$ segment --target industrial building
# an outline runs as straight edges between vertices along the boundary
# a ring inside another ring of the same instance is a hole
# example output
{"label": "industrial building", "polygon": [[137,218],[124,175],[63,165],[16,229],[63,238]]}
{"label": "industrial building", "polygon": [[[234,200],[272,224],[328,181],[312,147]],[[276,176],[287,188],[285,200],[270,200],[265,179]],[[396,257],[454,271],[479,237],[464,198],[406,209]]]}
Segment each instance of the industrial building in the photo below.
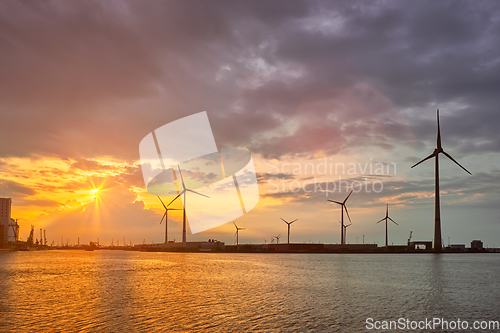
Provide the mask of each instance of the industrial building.
{"label": "industrial building", "polygon": [[11,218],[11,214],[12,198],[0,198],[0,247],[4,247],[11,243],[11,244],[17,242],[19,235],[19,226],[17,223],[17,221]]}
{"label": "industrial building", "polygon": [[482,250],[483,248],[483,242],[479,240],[473,240],[471,243],[471,249],[476,250]]}
{"label": "industrial building", "polygon": [[419,250],[423,249],[427,251],[433,250],[432,249],[432,241],[412,241],[408,240],[408,248],[411,250]]}

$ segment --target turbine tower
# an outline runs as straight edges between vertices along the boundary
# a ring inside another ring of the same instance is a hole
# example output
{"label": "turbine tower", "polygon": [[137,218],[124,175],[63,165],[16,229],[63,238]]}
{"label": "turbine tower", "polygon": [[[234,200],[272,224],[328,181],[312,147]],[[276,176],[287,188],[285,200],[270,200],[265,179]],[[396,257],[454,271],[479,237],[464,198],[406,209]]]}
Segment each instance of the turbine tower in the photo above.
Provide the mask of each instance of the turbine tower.
{"label": "turbine tower", "polygon": [[343,215],[344,210],[344,208],[346,212],[350,222],[352,223],[346,206],[345,205],[346,202],[352,193],[353,191],[352,189],[351,192],[349,194],[343,202],[339,202],[331,200],[327,200],[327,201],[339,204],[340,206],[341,204],[341,245],[343,245],[345,244],[344,233],[344,218],[343,220],[344,213]]}
{"label": "turbine tower", "polygon": [[175,199],[175,198],[167,205],[164,204],[164,203],[158,195],[158,198],[164,207],[165,208],[165,212],[161,220],[160,221],[160,225],[162,222],[164,217],[166,222],[165,227],[165,244],[169,243],[168,242],[168,211],[171,210],[181,210],[183,209],[173,208],[168,208],[170,205]]}
{"label": "turbine tower", "polygon": [[287,221],[282,218],[280,219],[288,225],[288,243],[289,245],[290,229],[290,225],[299,219],[296,219],[290,222]]}
{"label": "turbine tower", "polygon": [[386,231],[385,244],[386,248],[388,245],[388,220],[390,220],[397,225],[398,225],[393,219],[388,216],[388,205],[387,203],[386,212],[386,216],[379,221],[378,220],[377,224],[385,220]]}
{"label": "turbine tower", "polygon": [[459,163],[443,150],[441,143],[440,127],[439,120],[439,108],[437,111],[437,123],[438,127],[437,138],[437,147],[432,154],[422,160],[411,167],[412,168],[431,158],[435,157],[435,216],[434,239],[434,252],[442,252],[441,222],[440,217],[440,203],[439,180],[439,164],[438,155],[442,153],[454,162],[464,170],[471,175],[471,173],[461,165]]}
{"label": "turbine tower", "polygon": [[183,225],[182,246],[186,248],[186,205],[187,207],[186,198],[186,194],[187,192],[191,192],[205,197],[210,198],[209,197],[203,194],[197,192],[193,190],[186,188],[185,184],[183,179],[182,172],[179,165],[178,166],[179,172],[183,189],[170,203],[174,202],[174,201],[182,195],[184,195],[183,200]]}
{"label": "turbine tower", "polygon": [[236,231],[235,235],[237,239],[236,242],[237,248],[239,251],[239,230],[245,230],[245,228],[241,228],[237,227],[237,226],[233,220],[233,222],[234,226],[236,227]]}

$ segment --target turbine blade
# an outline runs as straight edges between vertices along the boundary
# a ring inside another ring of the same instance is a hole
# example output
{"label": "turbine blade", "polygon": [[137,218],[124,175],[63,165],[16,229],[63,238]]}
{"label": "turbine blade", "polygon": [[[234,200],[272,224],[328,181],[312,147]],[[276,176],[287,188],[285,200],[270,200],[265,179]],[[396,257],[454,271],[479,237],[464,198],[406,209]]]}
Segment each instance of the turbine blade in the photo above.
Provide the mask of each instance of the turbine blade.
{"label": "turbine blade", "polygon": [[179,164],[178,167],[181,178],[183,189],[186,190],[186,189],[183,178],[181,170]]}
{"label": "turbine blade", "polygon": [[291,224],[298,220],[299,219],[296,219],[291,222],[289,223]]}
{"label": "turbine blade", "polygon": [[447,153],[444,151],[441,152],[445,155],[459,166],[464,170],[471,175],[473,175],[470,172],[461,165]]}
{"label": "turbine blade", "polygon": [[238,228],[234,221],[233,222],[233,223],[236,228],[237,230]]}
{"label": "turbine blade", "polygon": [[164,208],[166,208],[176,200],[178,198],[182,195],[184,191],[179,194],[172,200],[171,201],[167,206],[167,207]]}
{"label": "turbine blade", "polygon": [[434,151],[433,153],[419,162],[415,164],[412,166],[410,167],[413,168],[418,165],[427,160],[436,156],[436,154]]}
{"label": "turbine blade", "polygon": [[385,220],[386,218],[385,217],[383,218],[379,221],[378,220],[377,224]]}
{"label": "turbine blade", "polygon": [[386,211],[386,215],[388,218],[388,205],[387,203]]}
{"label": "turbine blade", "polygon": [[327,200],[327,201],[339,204],[339,205],[343,205],[343,203],[331,200]]}
{"label": "turbine blade", "polygon": [[164,216],[163,214],[161,221],[160,219],[160,224],[161,224],[163,220],[167,213],[166,211],[164,214]]}
{"label": "turbine blade", "polygon": [[189,189],[187,189],[185,190],[199,195],[203,196],[207,198],[209,198],[209,196],[205,195]]}
{"label": "turbine blade", "polygon": [[399,224],[395,222],[392,218],[388,217],[389,221],[390,220],[397,225],[399,225]]}
{"label": "turbine blade", "polygon": [[344,201],[343,202],[344,205],[345,203],[351,195],[353,192],[353,190],[351,190],[351,191]]}
{"label": "turbine blade", "polygon": [[344,204],[344,207],[350,222],[352,223],[351,219],[348,212],[347,208]]}
{"label": "turbine blade", "polygon": [[245,228],[240,228],[237,230],[245,230]]}
{"label": "turbine blade", "polygon": [[440,127],[439,118],[439,109],[437,109],[437,122],[438,126],[437,143],[437,147],[438,149],[442,148],[441,143]]}
{"label": "turbine blade", "polygon": [[286,223],[289,223],[287,221],[282,218],[279,218]]}
{"label": "turbine blade", "polygon": [[165,209],[167,209],[167,205],[166,207],[165,205],[159,196],[157,196],[158,198],[161,202]]}

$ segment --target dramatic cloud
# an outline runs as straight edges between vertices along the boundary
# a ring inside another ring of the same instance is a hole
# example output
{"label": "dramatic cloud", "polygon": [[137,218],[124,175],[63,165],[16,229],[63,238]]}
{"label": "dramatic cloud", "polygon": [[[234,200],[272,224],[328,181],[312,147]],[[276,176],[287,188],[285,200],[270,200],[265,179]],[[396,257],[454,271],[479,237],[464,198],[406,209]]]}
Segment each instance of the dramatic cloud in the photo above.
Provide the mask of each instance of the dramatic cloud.
{"label": "dramatic cloud", "polygon": [[[12,143],[1,152],[5,156],[25,156],[35,153],[49,153],[67,156],[102,154],[136,159],[136,141],[160,124],[200,110],[208,110],[221,145],[241,145],[253,141],[257,153],[294,153],[310,150],[315,141],[292,145],[291,134],[301,143],[308,130],[331,131],[333,136],[342,137],[337,123],[330,117],[342,111],[342,98],[338,96],[338,89],[348,92],[360,84],[372,86],[371,91],[379,91],[398,109],[456,104],[449,112],[485,122],[469,122],[468,135],[479,134],[487,141],[480,148],[496,151],[498,139],[493,128],[498,113],[491,111],[500,82],[494,74],[500,63],[496,59],[498,45],[496,38],[500,30],[497,3],[447,2],[308,2],[286,1],[245,3],[220,1],[215,3],[155,2],[140,5],[133,2],[97,3],[79,2],[70,4],[63,2],[36,3],[9,1],[2,3],[0,14],[3,71],[0,80],[3,115],[1,137]],[[295,118],[297,112],[309,114],[301,129],[284,131],[282,124]],[[365,127],[355,126],[359,115],[351,112],[349,117],[341,117],[342,124],[353,124],[354,134],[365,133]],[[372,103],[373,117],[389,111]],[[391,137],[406,138],[396,122]],[[320,121],[325,129],[316,127]]]}
{"label": "dramatic cloud", "polygon": [[2,188],[2,190],[14,195],[16,194],[27,195],[34,195],[36,192],[32,189],[19,183],[15,181],[3,179],[0,179],[0,183]]}

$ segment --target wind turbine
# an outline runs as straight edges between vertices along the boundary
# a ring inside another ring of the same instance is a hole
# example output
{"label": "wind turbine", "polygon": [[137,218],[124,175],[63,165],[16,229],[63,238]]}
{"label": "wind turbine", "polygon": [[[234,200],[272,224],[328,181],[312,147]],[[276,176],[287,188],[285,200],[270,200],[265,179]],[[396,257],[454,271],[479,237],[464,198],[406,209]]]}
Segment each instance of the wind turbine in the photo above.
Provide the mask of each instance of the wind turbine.
{"label": "wind turbine", "polygon": [[339,204],[340,206],[341,204],[341,245],[343,245],[345,244],[344,233],[344,224],[343,219],[344,213],[343,215],[344,209],[344,207],[346,212],[350,222],[351,222],[351,220],[346,206],[345,205],[346,202],[352,193],[353,191],[352,189],[351,191],[344,201],[343,202],[339,202],[331,200],[327,200],[327,201]]}
{"label": "wind turbine", "polygon": [[299,219],[296,219],[290,222],[287,221],[282,218],[280,219],[285,222],[288,226],[288,243],[289,245],[290,229],[290,225]]}
{"label": "wind turbine", "polygon": [[168,208],[170,205],[175,199],[175,198],[167,205],[164,204],[164,203],[158,195],[158,198],[161,202],[165,209],[165,212],[160,222],[160,225],[162,222],[164,217],[166,222],[165,227],[165,244],[168,243],[168,211],[171,210],[181,210],[183,209],[173,208]]}
{"label": "wind turbine", "polygon": [[435,157],[435,213],[434,248],[434,252],[442,252],[441,222],[440,217],[440,203],[439,180],[439,162],[438,155],[442,153],[454,162],[464,170],[471,175],[471,173],[461,165],[459,163],[443,150],[441,143],[440,127],[439,120],[439,108],[437,111],[437,123],[438,127],[437,138],[437,147],[432,154],[422,160],[411,167],[412,168],[431,158]]}
{"label": "wind turbine", "polygon": [[237,226],[233,220],[233,223],[236,228],[236,232],[235,235],[237,239],[236,244],[237,244],[237,248],[239,251],[239,230],[245,230],[245,228],[241,228],[237,227]]}
{"label": "wind turbine", "polygon": [[388,244],[388,220],[390,220],[397,225],[398,225],[393,219],[388,216],[388,205],[387,203],[386,212],[386,216],[379,221],[378,220],[377,224],[385,220],[386,230],[385,245],[387,248]]}
{"label": "wind turbine", "polygon": [[279,236],[275,236],[276,240],[277,240],[277,244],[279,244],[279,239],[280,241],[281,234],[277,235]]}
{"label": "wind turbine", "polygon": [[[347,243],[346,239],[346,235],[347,227],[352,225],[352,223],[351,223],[347,225],[345,225],[343,226],[344,238],[345,243]],[[341,223],[341,221],[338,222]]]}
{"label": "wind turbine", "polygon": [[267,245],[267,240],[264,239],[265,245]]}
{"label": "wind turbine", "polygon": [[210,198],[207,196],[190,189],[187,189],[184,182],[181,170],[179,164],[178,166],[179,172],[183,189],[170,203],[174,201],[182,195],[184,195],[183,200],[183,225],[182,246],[186,248],[186,205],[187,207],[186,198],[186,194],[187,192],[191,192],[205,197]]}

